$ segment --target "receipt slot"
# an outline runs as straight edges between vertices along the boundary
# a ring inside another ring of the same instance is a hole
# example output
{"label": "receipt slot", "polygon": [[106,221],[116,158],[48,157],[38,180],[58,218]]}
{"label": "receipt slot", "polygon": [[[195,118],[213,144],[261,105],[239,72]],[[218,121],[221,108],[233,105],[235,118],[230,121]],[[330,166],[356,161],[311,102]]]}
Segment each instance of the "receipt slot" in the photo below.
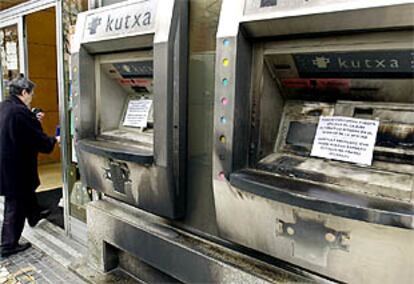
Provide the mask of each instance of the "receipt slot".
{"label": "receipt slot", "polygon": [[159,215],[171,218],[181,218],[184,213],[184,192],[186,136],[186,91],[187,9],[185,1],[164,0],[160,1],[149,0],[145,1],[128,1],[79,14],[77,24],[72,55],[72,95],[74,100],[75,128],[75,141],[82,181],[86,186],[102,192],[107,196]]}
{"label": "receipt slot", "polygon": [[217,38],[213,170],[214,199],[220,235],[224,238],[289,262],[339,281],[354,283],[409,283],[414,277],[412,267],[414,251],[414,77],[413,17],[414,5],[411,1],[345,1],[296,1],[223,0]]}

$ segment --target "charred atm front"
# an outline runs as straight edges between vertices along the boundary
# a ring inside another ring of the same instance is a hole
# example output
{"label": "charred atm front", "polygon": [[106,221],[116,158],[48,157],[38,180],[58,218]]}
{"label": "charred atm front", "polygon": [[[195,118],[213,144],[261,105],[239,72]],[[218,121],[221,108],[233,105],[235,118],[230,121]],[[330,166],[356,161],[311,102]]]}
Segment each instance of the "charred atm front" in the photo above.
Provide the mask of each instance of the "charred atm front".
{"label": "charred atm front", "polygon": [[82,13],[78,18],[72,62],[73,91],[75,120],[76,146],[82,181],[85,185],[101,192],[110,197],[159,215],[171,218],[178,218],[184,215],[185,139],[186,99],[186,7],[183,1],[161,1],[148,1],[130,1]]}
{"label": "charred atm front", "polygon": [[250,0],[234,2],[224,0],[222,5],[217,41],[214,154],[213,159],[213,183],[218,226],[222,237],[340,281],[355,283],[409,283],[414,277],[412,269],[414,250],[414,51],[413,17],[414,7],[411,1],[260,1]]}

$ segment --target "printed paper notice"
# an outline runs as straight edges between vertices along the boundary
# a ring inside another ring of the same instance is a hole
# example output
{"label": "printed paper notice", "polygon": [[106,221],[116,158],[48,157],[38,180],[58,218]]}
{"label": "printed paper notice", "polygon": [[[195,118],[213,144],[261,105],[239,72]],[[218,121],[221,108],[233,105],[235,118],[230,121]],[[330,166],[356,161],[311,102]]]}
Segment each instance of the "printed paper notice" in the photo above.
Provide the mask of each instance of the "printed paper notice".
{"label": "printed paper notice", "polygon": [[148,100],[142,99],[140,100],[130,100],[128,106],[128,107],[123,124],[124,126],[137,127],[146,127],[147,125],[149,113],[152,105],[152,100]]}
{"label": "printed paper notice", "polygon": [[6,45],[6,49],[7,65],[7,69],[12,70],[17,70],[18,68],[17,48],[17,46],[16,42],[7,42]]}
{"label": "printed paper notice", "polygon": [[373,120],[369,120],[335,116],[331,117],[325,117],[321,116],[319,122],[316,133],[311,153],[311,156],[319,157],[343,161],[367,165],[371,165],[376,138],[379,125],[379,121]]}

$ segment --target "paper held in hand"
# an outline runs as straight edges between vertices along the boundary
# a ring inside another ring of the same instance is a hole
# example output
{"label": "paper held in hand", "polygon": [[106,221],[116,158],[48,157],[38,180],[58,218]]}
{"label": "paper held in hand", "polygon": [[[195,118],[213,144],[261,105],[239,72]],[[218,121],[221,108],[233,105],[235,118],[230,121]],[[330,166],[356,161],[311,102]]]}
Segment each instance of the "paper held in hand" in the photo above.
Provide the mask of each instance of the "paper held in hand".
{"label": "paper held in hand", "polygon": [[138,99],[140,100],[130,100],[128,104],[128,107],[123,124],[123,126],[136,127],[146,127],[147,125],[149,113],[152,105],[152,100],[142,99]]}
{"label": "paper held in hand", "polygon": [[311,153],[312,156],[361,164],[367,165],[371,165],[377,133],[379,125],[379,121],[336,116],[328,117],[321,116],[319,122],[316,133]]}

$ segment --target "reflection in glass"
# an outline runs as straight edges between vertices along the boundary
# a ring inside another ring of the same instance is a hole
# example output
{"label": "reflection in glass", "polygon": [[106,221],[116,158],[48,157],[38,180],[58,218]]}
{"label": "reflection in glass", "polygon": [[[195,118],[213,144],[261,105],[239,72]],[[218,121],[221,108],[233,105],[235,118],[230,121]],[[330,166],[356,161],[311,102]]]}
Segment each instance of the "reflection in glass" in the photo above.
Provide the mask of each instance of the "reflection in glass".
{"label": "reflection in glass", "polygon": [[0,58],[2,74],[2,83],[3,99],[9,95],[8,86],[8,82],[19,74],[19,45],[18,38],[17,25],[10,26],[0,29]]}

